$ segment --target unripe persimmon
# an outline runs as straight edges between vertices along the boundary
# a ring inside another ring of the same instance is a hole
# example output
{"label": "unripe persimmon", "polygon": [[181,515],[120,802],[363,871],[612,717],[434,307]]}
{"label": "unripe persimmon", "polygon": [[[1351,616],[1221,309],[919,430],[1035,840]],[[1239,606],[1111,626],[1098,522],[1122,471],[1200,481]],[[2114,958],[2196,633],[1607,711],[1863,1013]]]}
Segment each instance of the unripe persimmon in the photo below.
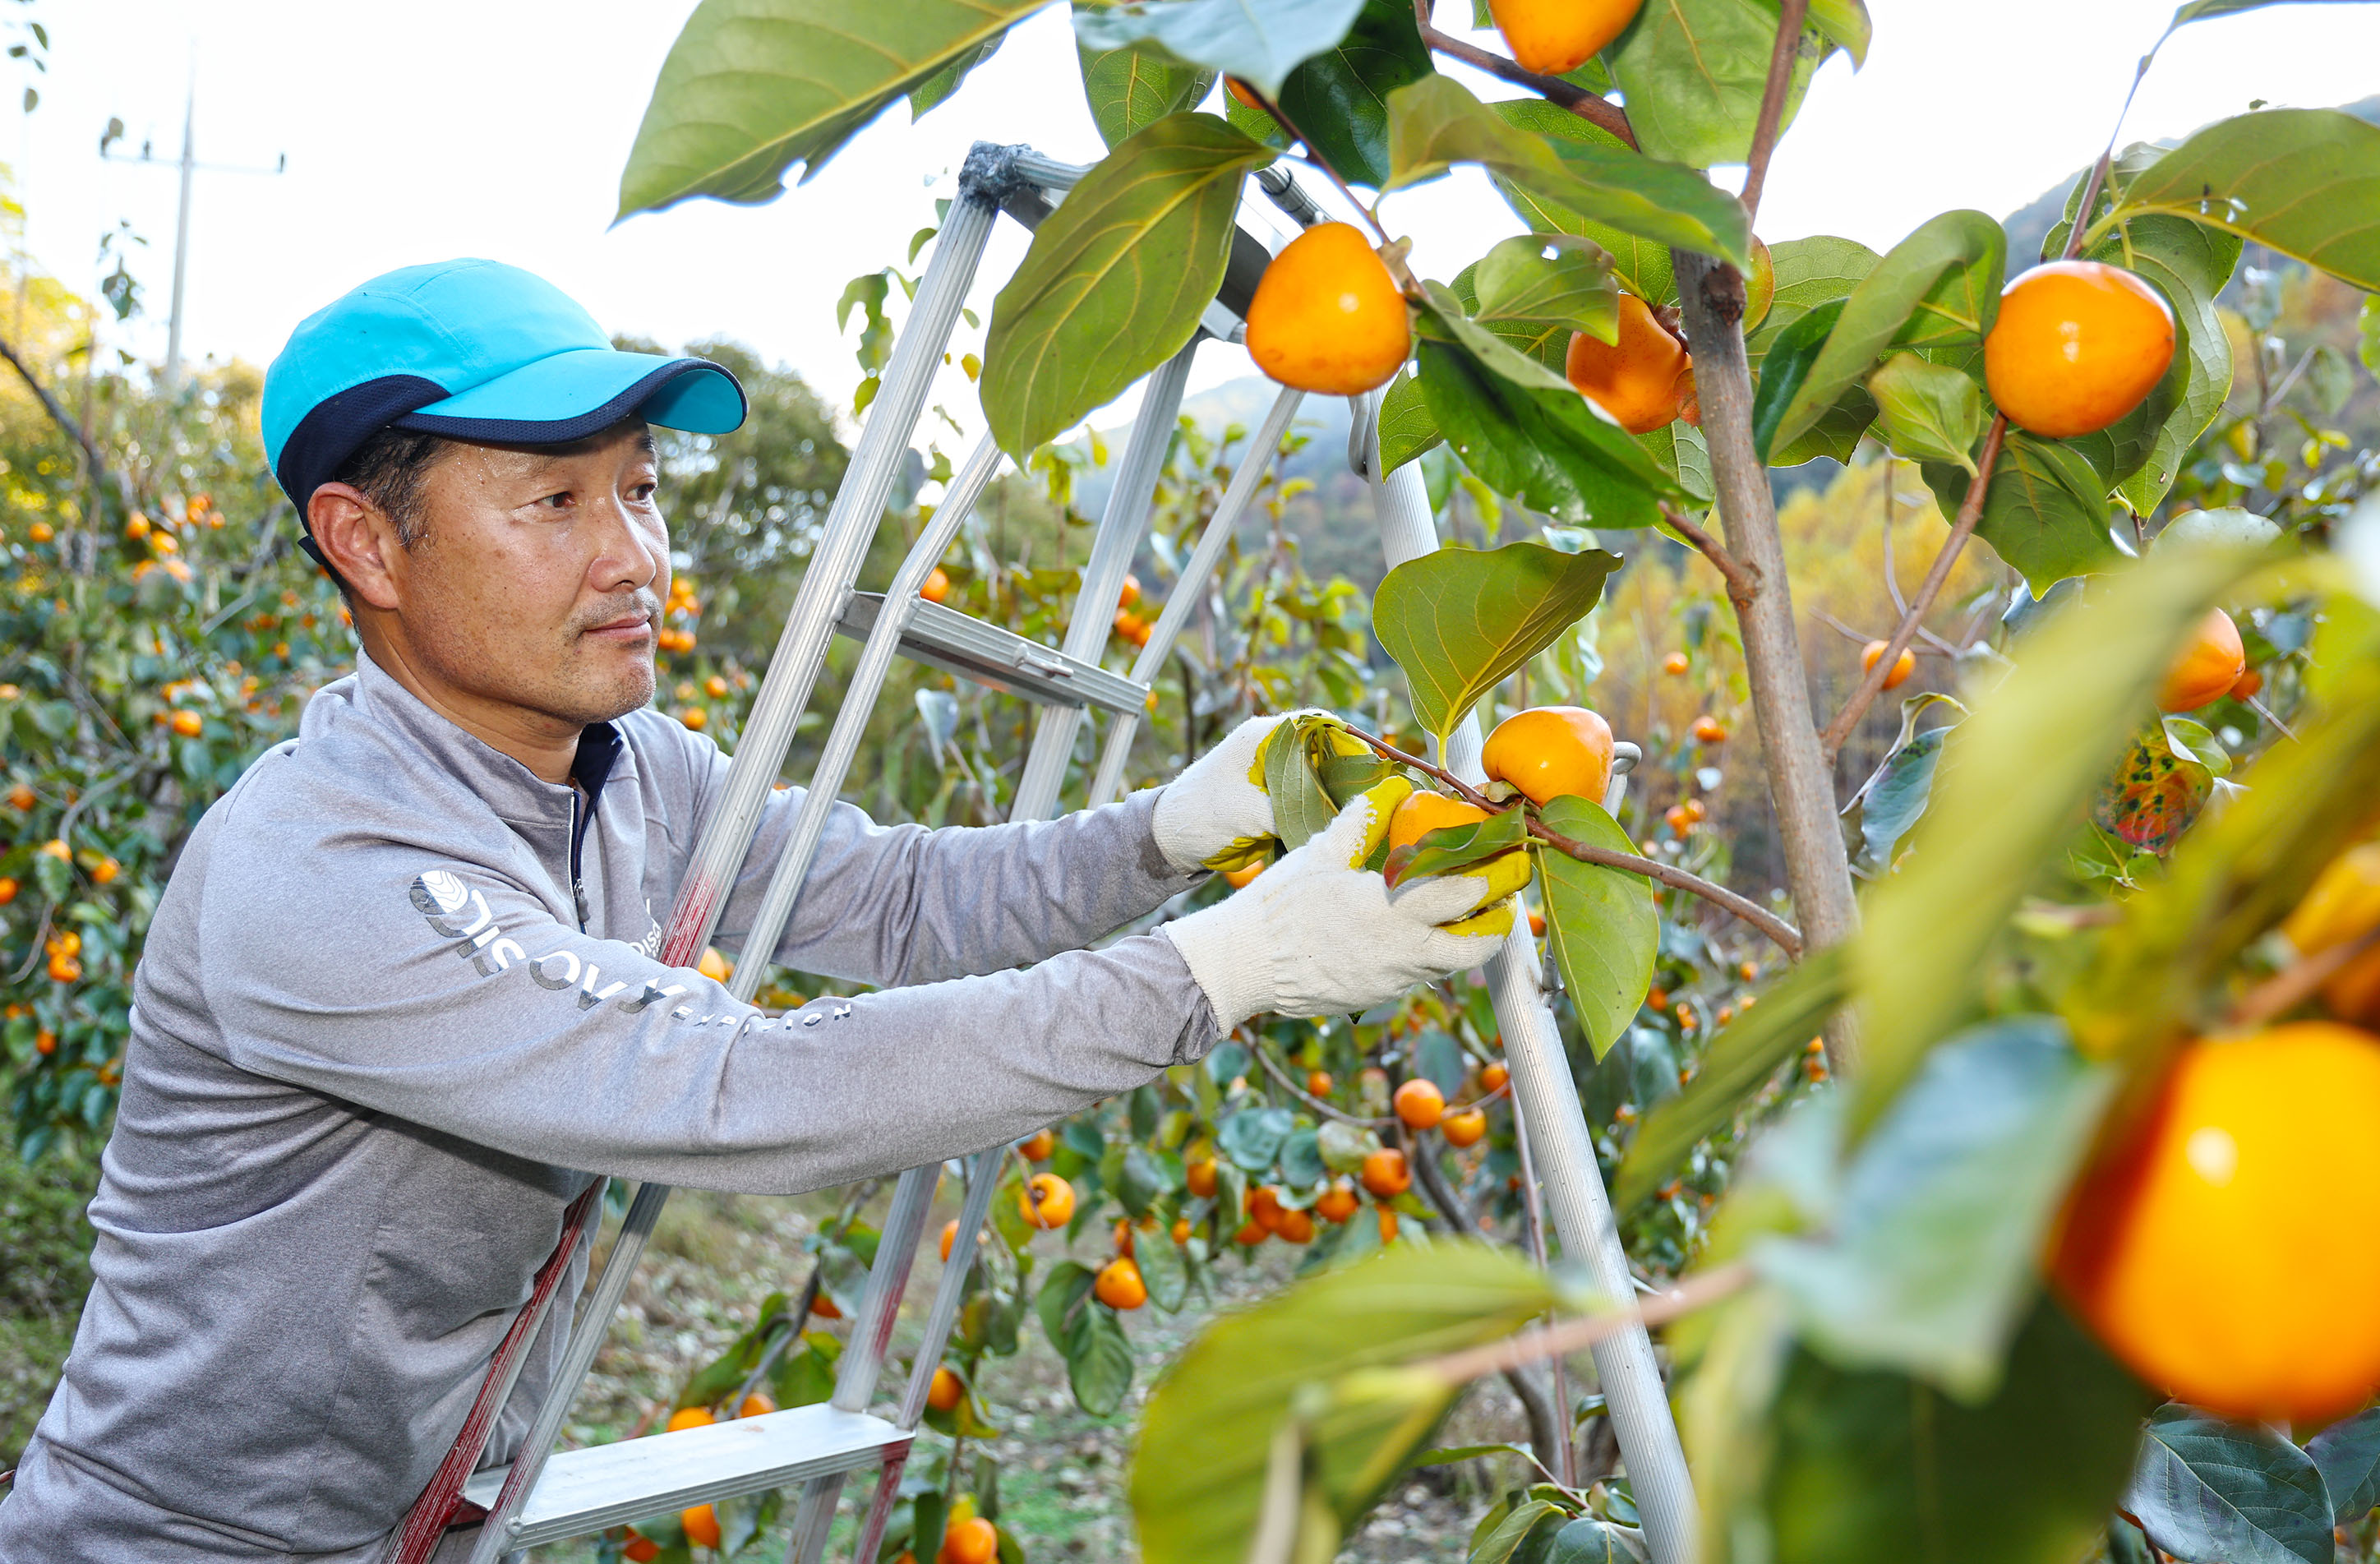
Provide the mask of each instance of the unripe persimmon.
{"label": "unripe persimmon", "polygon": [[1402,1083],[1394,1094],[1393,1106],[1399,1119],[1409,1128],[1416,1131],[1428,1129],[1436,1125],[1443,1115],[1445,1106],[1442,1093],[1433,1082],[1416,1076]]}
{"label": "unripe persimmon", "polygon": [[[1888,692],[1897,687],[1910,677],[1915,667],[1914,650],[1904,648],[1887,673],[1881,687]],[[1888,642],[1882,640],[1867,642],[1862,652],[1861,662],[1864,673],[1873,670],[1888,648]]]}
{"label": "unripe persimmon", "polygon": [[1411,1185],[1411,1173],[1404,1152],[1395,1148],[1384,1148],[1368,1154],[1362,1163],[1359,1177],[1366,1189],[1379,1199],[1390,1199],[1404,1192]]}
{"label": "unripe persimmon", "polygon": [[2077,1312],[2135,1374],[2176,1397],[2235,1420],[2321,1423],[2364,1402],[2380,1381],[2380,1037],[2332,1022],[2288,1023],[2236,1041],[2196,1041],[2180,1051],[2148,1111],[2077,1182],[2052,1248],[2051,1276]]}
{"label": "unripe persimmon", "polygon": [[1476,1107],[1447,1114],[1439,1124],[1439,1131],[1450,1144],[1457,1147],[1469,1147],[1484,1136],[1488,1127],[1487,1114]]}
{"label": "unripe persimmon", "polygon": [[1430,830],[1470,824],[1487,818],[1487,812],[1472,805],[1425,789],[1416,791],[1398,806],[1390,817],[1387,836],[1390,852],[1411,844]]}
{"label": "unripe persimmon", "polygon": [[1482,764],[1488,778],[1507,782],[1541,807],[1557,796],[1576,795],[1600,804],[1610,777],[1614,740],[1608,722],[1592,709],[1572,706],[1554,706],[1526,709],[1503,720],[1490,734],[1482,749]]}
{"label": "unripe persimmon", "polygon": [[1273,258],[1258,284],[1246,315],[1246,347],[1259,369],[1278,382],[1314,394],[1352,396],[1378,388],[1393,377],[1410,354],[1411,332],[1407,303],[1391,274],[1359,230],[1346,224],[1326,222],[1306,230]]}
{"label": "unripe persimmon", "polygon": [[1019,1204],[1024,1218],[1029,1225],[1046,1229],[1062,1228],[1070,1220],[1075,1206],[1075,1191],[1067,1181],[1052,1173],[1040,1173],[1032,1178],[1026,1190],[1020,1192]]}
{"label": "unripe persimmon", "polygon": [[1094,1283],[1094,1292],[1099,1301],[1121,1311],[1135,1310],[1147,1302],[1148,1291],[1135,1259],[1128,1255],[1122,1255],[1111,1261],[1099,1272]]}
{"label": "unripe persimmon", "polygon": [[2172,310],[2154,288],[2131,273],[2095,261],[2057,261],[2038,266],[2012,280],[2003,291],[1998,319],[1985,344],[1985,382],[1993,401],[2010,421],[2037,435],[2060,440],[2095,432],[2119,420],[2140,404],[2165,376],[2176,347]]}
{"label": "unripe persimmon", "polygon": [[2174,661],[2170,664],[2156,694],[2159,709],[2170,713],[2194,710],[2228,693],[2247,668],[2243,644],[2235,622],[2220,608],[2210,610]]}
{"label": "unripe persimmon", "polygon": [[1678,418],[1682,406],[1681,379],[1691,360],[1682,343],[1655,318],[1649,306],[1636,296],[1624,294],[1620,297],[1617,341],[1608,345],[1584,333],[1572,333],[1566,358],[1565,375],[1572,385],[1633,434],[1644,434],[1664,427]]}
{"label": "unripe persimmon", "polygon": [[1514,60],[1529,71],[1558,77],[1576,68],[1602,50],[1624,30],[1640,8],[1642,0],[1490,0],[1489,11]]}

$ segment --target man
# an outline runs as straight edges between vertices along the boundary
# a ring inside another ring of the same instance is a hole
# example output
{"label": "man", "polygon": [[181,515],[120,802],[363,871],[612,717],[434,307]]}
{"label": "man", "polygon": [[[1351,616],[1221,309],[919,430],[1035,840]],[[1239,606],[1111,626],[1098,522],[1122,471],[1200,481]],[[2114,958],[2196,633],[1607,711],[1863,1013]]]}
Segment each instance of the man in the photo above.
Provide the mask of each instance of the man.
{"label": "man", "polygon": [[[1388,890],[1356,864],[1381,824],[1361,806],[1237,894],[1148,934],[1083,948],[1197,881],[1203,861],[1273,826],[1254,759],[1267,722],[1246,723],[1166,788],[1052,822],[970,829],[884,828],[839,805],[778,950],[744,954],[883,987],[772,1018],[656,957],[664,913],[728,765],[712,743],[652,710],[654,627],[671,572],[649,425],[721,433],[742,421],[741,389],[714,365],[615,351],[583,309],[525,272],[471,260],[392,273],[303,321],[265,381],[267,455],[354,611],[358,671],[318,692],[296,738],[263,756],[195,829],[157,911],[138,976],[121,1105],[92,1206],[94,1284],[66,1372],[0,1513],[0,1560],[371,1559],[444,1454],[573,1198],[601,1174],[738,1191],[796,1193],[995,1146],[1192,1060],[1247,1015],[1355,1011],[1482,960],[1492,942],[1439,927],[1473,911],[1473,881]],[[545,1327],[483,1459],[509,1461],[559,1355],[563,1307]],[[719,933],[737,947],[801,795],[777,794]]]}

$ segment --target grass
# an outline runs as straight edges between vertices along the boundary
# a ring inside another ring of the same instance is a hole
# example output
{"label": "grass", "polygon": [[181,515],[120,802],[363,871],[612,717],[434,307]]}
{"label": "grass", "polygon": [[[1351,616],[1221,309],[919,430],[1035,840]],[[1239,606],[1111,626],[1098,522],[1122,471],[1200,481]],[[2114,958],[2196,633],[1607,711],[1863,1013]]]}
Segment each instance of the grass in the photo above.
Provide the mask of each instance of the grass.
{"label": "grass", "polygon": [[98,1177],[95,1162],[87,1156],[55,1153],[33,1167],[0,1151],[0,1471],[13,1467],[48,1400],[69,1347],[91,1279],[88,1257],[95,1239],[84,1214]]}

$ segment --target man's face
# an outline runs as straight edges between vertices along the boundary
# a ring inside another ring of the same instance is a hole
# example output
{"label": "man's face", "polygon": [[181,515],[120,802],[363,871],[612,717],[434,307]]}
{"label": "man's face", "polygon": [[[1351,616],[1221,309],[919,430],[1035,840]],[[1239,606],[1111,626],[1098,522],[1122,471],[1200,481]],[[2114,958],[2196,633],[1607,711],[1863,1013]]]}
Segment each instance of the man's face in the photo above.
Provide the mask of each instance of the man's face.
{"label": "man's face", "polygon": [[574,445],[539,447],[458,443],[443,453],[421,479],[423,535],[412,549],[394,551],[386,559],[395,612],[375,617],[417,677],[435,681],[444,697],[514,722],[576,727],[621,716],[650,702],[654,692],[655,623],[666,598],[670,570],[667,527],[657,503],[657,464],[650,432],[633,421]]}

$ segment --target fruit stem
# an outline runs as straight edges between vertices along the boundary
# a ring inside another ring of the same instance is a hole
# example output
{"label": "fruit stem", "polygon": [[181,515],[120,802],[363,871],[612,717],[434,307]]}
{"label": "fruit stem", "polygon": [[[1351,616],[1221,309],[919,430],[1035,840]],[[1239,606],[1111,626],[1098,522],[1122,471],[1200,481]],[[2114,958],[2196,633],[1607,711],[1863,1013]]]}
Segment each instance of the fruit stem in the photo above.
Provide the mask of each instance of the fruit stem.
{"label": "fruit stem", "polygon": [[1959,556],[1979,521],[1997,461],[2003,449],[2008,424],[2004,415],[1996,415],[1988,430],[1971,483],[1953,527],[1882,653],[1865,672],[1851,697],[1822,735],[1820,741],[1827,762],[1831,767],[1846,739],[1880,692],[1895,662],[1917,635],[1922,619],[1930,611]]}
{"label": "fruit stem", "polygon": [[2365,952],[2380,946],[2380,925],[2355,939],[2336,944],[2300,960],[2243,995],[2224,1017],[2228,1029],[2246,1030],[2257,1027],[2311,997],[2325,982]]}
{"label": "fruit stem", "polygon": [[1274,1083],[1319,1114],[1353,1126],[1378,1131],[1392,1128],[1397,1121],[1393,1117],[1376,1118],[1350,1114],[1302,1089],[1271,1057],[1269,1050],[1252,1036],[1249,1040],[1250,1049]]}
{"label": "fruit stem", "polygon": [[1781,0],[1779,20],[1749,155],[1746,176],[1740,198],[1749,218],[1755,217],[1774,149],[1781,131],[1785,100],[1808,7],[1808,0]]}
{"label": "fruit stem", "polygon": [[[1524,808],[1524,818],[1529,835],[1578,861],[1633,872],[1707,900],[1756,928],[1791,957],[1798,959],[1803,946],[1800,932],[1747,899],[1681,868],[1633,854],[1594,846],[1553,830]],[[1392,746],[1384,740],[1349,723],[1344,730],[1390,760],[1425,773],[1453,791],[1463,801],[1492,814],[1518,806],[1519,800],[1493,801],[1445,769]]]}
{"label": "fruit stem", "polygon": [[1640,1308],[1622,1306],[1511,1337],[1502,1340],[1423,1361],[1412,1367],[1440,1378],[1448,1387],[1458,1387],[1490,1373],[1585,1350],[1631,1327],[1656,1328],[1737,1293],[1755,1279],[1748,1263],[1738,1261],[1702,1273],[1646,1300]]}
{"label": "fruit stem", "polygon": [[1532,91],[1610,133],[1634,150],[1638,146],[1626,114],[1620,106],[1567,80],[1529,71],[1511,59],[1437,30],[1432,24],[1430,0],[1415,0],[1416,23],[1425,46]]}

